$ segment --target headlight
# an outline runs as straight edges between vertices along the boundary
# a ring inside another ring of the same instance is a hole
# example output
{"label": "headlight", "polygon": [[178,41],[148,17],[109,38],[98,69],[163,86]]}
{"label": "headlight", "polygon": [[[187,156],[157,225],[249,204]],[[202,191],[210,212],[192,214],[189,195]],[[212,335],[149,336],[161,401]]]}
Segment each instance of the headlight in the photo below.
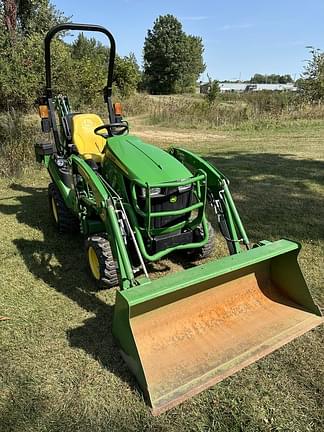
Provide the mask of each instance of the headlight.
{"label": "headlight", "polygon": [[[150,188],[150,196],[153,197],[161,194],[161,188],[156,188],[152,187],[154,188]],[[140,191],[140,196],[144,198],[146,197],[146,193],[147,189],[145,188],[141,188]]]}
{"label": "headlight", "polygon": [[179,186],[178,189],[179,192],[183,192],[191,189],[192,188],[192,184],[188,184],[188,185]]}

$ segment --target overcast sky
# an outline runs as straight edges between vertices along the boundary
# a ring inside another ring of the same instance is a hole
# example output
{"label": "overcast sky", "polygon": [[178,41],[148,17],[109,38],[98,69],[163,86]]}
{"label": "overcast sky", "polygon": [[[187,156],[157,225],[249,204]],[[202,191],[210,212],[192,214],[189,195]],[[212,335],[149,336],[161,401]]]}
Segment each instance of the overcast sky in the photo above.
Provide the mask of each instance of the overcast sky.
{"label": "overcast sky", "polygon": [[116,38],[118,51],[122,56],[134,51],[140,65],[142,62],[142,51],[147,29],[151,28],[156,17],[169,13],[175,15],[182,23],[186,33],[202,36],[205,48],[204,59],[208,67],[202,78],[206,80],[206,72],[214,79],[247,79],[255,73],[269,74],[274,73],[288,73],[297,78],[303,69],[304,60],[309,57],[306,46],[311,45],[324,50],[324,0],[287,0],[267,2],[258,0],[232,1],[220,1],[206,0],[202,2],[191,0],[182,1],[172,0],[119,0],[115,1],[103,0],[82,1],[78,0],[54,0],[53,3],[76,22],[94,23],[103,25],[110,29]]}

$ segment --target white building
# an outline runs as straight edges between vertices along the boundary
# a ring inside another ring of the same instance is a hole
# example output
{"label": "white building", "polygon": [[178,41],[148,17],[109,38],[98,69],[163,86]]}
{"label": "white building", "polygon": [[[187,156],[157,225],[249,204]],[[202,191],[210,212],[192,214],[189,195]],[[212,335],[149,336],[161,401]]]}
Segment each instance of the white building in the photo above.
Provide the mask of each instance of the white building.
{"label": "white building", "polygon": [[[236,92],[241,93],[239,92],[272,91],[297,91],[297,87],[293,83],[283,84],[271,84],[265,83],[259,84],[241,83],[223,82],[219,84],[221,93]],[[207,94],[211,85],[208,83],[200,83],[200,93]]]}
{"label": "white building", "polygon": [[292,83],[282,84],[274,84],[263,83],[259,84],[247,84],[246,87],[245,91],[264,91],[262,90],[269,91],[297,91],[297,87]]}

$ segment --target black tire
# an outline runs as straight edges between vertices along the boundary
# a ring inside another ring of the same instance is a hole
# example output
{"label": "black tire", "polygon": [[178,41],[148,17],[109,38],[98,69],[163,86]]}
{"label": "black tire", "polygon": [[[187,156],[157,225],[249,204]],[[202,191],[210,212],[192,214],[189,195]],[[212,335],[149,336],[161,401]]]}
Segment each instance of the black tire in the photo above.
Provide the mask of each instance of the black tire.
{"label": "black tire", "polygon": [[48,187],[49,206],[51,215],[54,222],[57,228],[60,233],[72,233],[79,232],[80,226],[78,218],[67,208],[61,195],[58,189],[54,183],[50,183]]}
{"label": "black tire", "polygon": [[214,250],[215,234],[214,230],[210,222],[208,222],[208,241],[206,245],[200,248],[192,249],[190,252],[190,259],[194,261],[204,259],[209,257],[213,251]]}
{"label": "black tire", "polygon": [[96,234],[87,238],[85,242],[85,249],[89,270],[99,289],[111,288],[118,285],[118,276],[116,266],[111,249],[109,241],[105,237],[104,235]]}

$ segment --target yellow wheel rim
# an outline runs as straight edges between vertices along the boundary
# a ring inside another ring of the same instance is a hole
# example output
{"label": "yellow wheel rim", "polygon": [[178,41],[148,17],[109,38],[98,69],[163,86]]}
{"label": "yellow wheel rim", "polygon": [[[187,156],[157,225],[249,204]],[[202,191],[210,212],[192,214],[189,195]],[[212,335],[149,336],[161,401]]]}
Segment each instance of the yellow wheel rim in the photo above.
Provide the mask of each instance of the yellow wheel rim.
{"label": "yellow wheel rim", "polygon": [[95,279],[99,280],[100,278],[100,267],[98,258],[94,249],[91,245],[88,250],[88,258],[91,271]]}
{"label": "yellow wheel rim", "polygon": [[53,214],[54,218],[56,223],[58,223],[58,214],[56,204],[54,199],[52,196],[51,202]]}

